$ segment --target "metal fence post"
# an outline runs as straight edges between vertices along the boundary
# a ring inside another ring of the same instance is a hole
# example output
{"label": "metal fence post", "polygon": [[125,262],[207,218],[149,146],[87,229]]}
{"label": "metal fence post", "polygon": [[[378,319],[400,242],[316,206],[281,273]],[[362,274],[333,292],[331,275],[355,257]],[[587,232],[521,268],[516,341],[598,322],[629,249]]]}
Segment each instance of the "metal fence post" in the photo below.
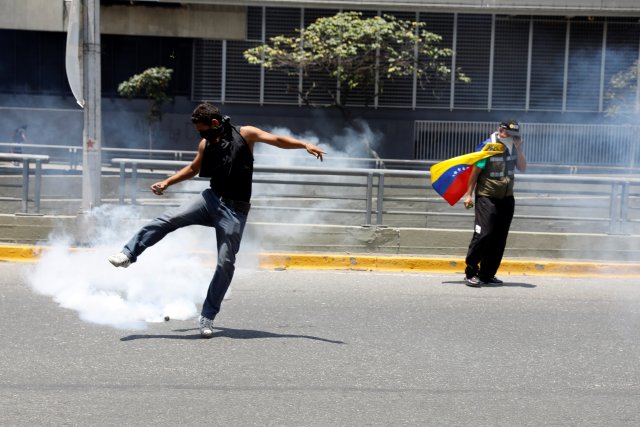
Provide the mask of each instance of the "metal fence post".
{"label": "metal fence post", "polygon": [[372,209],[372,193],[373,179],[373,175],[370,171],[367,175],[367,179],[366,200],[366,210],[365,225],[371,225]]}
{"label": "metal fence post", "polygon": [[120,166],[119,187],[119,202],[120,204],[124,204],[125,194],[125,182],[126,178],[125,171],[125,164],[124,162],[120,162]]}
{"label": "metal fence post", "polygon": [[627,223],[629,218],[628,211],[629,200],[630,188],[630,184],[627,182],[622,182],[621,185],[621,196],[620,200],[619,223],[618,230],[621,235]]}
{"label": "metal fence post", "polygon": [[28,203],[29,181],[29,162],[28,158],[23,160],[22,181],[22,210],[24,213],[28,213]]}
{"label": "metal fence post", "polygon": [[609,218],[610,222],[609,231],[610,234],[619,234],[619,223],[618,218],[619,214],[618,203],[618,183],[614,182],[612,185],[610,197],[610,205]]}
{"label": "metal fence post", "polygon": [[384,186],[384,174],[380,173],[378,176],[378,181],[377,204],[377,218],[376,223],[381,226],[383,217],[383,208]]}
{"label": "metal fence post", "polygon": [[134,204],[136,203],[137,189],[137,165],[135,162],[133,165],[132,163],[131,180],[131,203]]}
{"label": "metal fence post", "polygon": [[41,161],[42,160],[36,159],[35,181],[34,184],[34,203],[35,213],[39,214],[40,212],[41,185],[42,172]]}

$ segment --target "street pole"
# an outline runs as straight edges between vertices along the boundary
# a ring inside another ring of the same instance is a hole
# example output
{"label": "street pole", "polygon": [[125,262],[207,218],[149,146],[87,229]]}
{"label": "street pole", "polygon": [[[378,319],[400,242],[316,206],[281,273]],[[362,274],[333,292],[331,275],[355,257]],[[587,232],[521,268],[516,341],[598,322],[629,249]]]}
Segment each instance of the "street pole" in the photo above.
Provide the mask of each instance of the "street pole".
{"label": "street pole", "polygon": [[87,212],[100,205],[101,199],[101,144],[102,134],[101,111],[101,69],[100,46],[100,0],[81,0],[83,21],[83,93],[85,102],[84,107],[83,152],[82,199],[82,211]]}

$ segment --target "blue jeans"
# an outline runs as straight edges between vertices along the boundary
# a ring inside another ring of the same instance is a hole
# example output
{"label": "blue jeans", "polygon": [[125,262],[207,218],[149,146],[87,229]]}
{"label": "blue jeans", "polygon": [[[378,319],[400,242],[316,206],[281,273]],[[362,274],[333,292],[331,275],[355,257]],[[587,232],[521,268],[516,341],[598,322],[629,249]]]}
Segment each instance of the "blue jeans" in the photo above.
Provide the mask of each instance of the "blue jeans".
{"label": "blue jeans", "polygon": [[217,248],[218,254],[216,270],[210,283],[205,301],[202,308],[201,315],[210,319],[214,319],[220,309],[222,301],[234,274],[236,257],[239,250],[243,232],[247,219],[247,214],[227,206],[211,189],[206,189],[192,201],[175,210],[154,219],[139,230],[124,247],[122,251],[130,258],[131,262],[136,262],[138,256],[146,249],[154,245],[169,233],[179,228],[191,225],[198,225],[214,227],[216,231]]}

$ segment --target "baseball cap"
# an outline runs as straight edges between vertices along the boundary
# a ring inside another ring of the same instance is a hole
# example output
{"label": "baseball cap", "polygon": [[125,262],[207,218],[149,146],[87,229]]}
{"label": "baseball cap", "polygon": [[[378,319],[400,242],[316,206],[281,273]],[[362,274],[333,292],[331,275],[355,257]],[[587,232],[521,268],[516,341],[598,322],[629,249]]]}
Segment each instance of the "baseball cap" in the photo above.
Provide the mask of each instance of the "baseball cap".
{"label": "baseball cap", "polygon": [[505,129],[509,135],[519,135],[519,131],[520,131],[519,125],[517,121],[510,119],[504,121],[500,123],[499,128]]}

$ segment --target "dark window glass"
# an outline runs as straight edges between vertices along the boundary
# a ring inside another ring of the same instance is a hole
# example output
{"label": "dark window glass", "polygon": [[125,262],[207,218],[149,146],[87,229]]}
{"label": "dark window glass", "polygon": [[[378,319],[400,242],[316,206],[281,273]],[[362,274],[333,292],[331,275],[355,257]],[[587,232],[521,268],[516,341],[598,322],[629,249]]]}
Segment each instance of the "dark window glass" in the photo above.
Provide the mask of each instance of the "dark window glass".
{"label": "dark window glass", "polygon": [[496,17],[496,24],[493,80],[492,109],[515,109],[524,110],[526,101],[526,84],[529,36],[529,19],[520,17]]}
{"label": "dark window glass", "polygon": [[491,15],[478,15],[460,14],[458,18],[457,59],[457,65],[472,80],[470,84],[456,83],[454,104],[456,108],[486,109],[488,105],[488,85],[490,58],[491,24]]}
{"label": "dark window glass", "polygon": [[[265,72],[264,97],[264,103],[279,103],[298,104],[298,95],[299,75],[289,75],[277,70]],[[280,35],[295,37],[297,34],[295,30],[300,28],[301,9],[297,8],[271,8],[266,8],[266,33],[267,41],[272,37]]]}
{"label": "dark window glass", "polygon": [[566,21],[559,19],[546,19],[542,20],[534,19],[534,30],[532,52],[531,86],[530,93],[530,110],[562,110],[565,52]]}
{"label": "dark window glass", "polygon": [[13,92],[15,88],[15,82],[17,65],[16,50],[16,32],[8,30],[0,30],[0,91],[7,93]]}
{"label": "dark window glass", "polygon": [[171,68],[173,72],[168,92],[170,96],[183,96],[191,94],[192,39],[105,35],[101,38],[102,50],[102,83],[103,93],[107,96],[117,96],[117,88],[120,83],[149,68],[161,66]]}
{"label": "dark window glass", "polygon": [[[413,75],[404,77],[398,77],[391,79],[387,79],[383,76],[380,76],[379,83],[381,93],[379,94],[378,103],[381,106],[412,107],[413,95]],[[416,13],[406,12],[383,12],[383,15],[390,15],[394,16],[398,19],[412,22],[416,21]]]}
{"label": "dark window glass", "polygon": [[571,22],[571,29],[567,89],[567,111],[598,111],[599,107],[601,80],[602,48],[603,36],[603,22]]}
{"label": "dark window glass", "polygon": [[[417,107],[438,108],[450,108],[450,98],[451,78],[441,78],[435,75],[426,80],[419,81],[417,87]],[[442,48],[452,48],[453,36],[454,14],[432,13],[420,13],[420,20],[426,23],[426,29],[434,33],[438,34],[443,38],[439,46]],[[442,61],[450,68],[452,63],[451,56]]]}
{"label": "dark window glass", "polygon": [[222,93],[222,46],[223,42],[219,40],[196,40],[195,43],[193,82],[193,98],[198,101],[208,100],[209,101],[221,101]]}
{"label": "dark window glass", "polygon": [[[640,41],[640,27],[637,23],[631,23],[609,22],[607,29],[607,39],[605,67],[605,94],[610,88],[611,80],[613,76],[619,72],[628,70],[638,58],[638,48]],[[622,111],[628,111],[635,108],[635,102],[636,94],[635,87],[630,87],[625,96],[626,101],[620,105]],[[611,107],[611,103],[605,96],[604,103],[604,109]],[[615,21],[619,21],[618,17]]]}

